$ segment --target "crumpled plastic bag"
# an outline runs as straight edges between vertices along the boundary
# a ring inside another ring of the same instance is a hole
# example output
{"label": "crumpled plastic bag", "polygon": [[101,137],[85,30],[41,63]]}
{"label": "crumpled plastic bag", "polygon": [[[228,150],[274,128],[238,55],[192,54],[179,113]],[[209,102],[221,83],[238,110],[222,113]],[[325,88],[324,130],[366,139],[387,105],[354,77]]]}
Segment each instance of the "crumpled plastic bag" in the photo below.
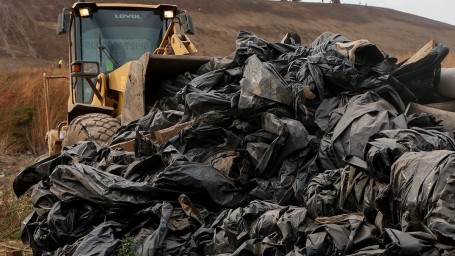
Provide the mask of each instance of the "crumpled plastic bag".
{"label": "crumpled plastic bag", "polygon": [[453,211],[455,186],[452,179],[455,168],[455,152],[443,150],[436,150],[428,152],[409,152],[405,153],[392,165],[391,180],[391,192],[390,203],[393,221],[400,226],[403,231],[424,231],[429,230],[435,235],[438,240],[446,240],[451,242],[455,241],[455,211]]}
{"label": "crumpled plastic bag", "polygon": [[362,212],[369,222],[374,222],[377,213],[375,201],[381,190],[385,187],[384,183],[378,182],[364,173],[353,168],[348,167],[343,169],[329,170],[319,174],[312,179],[305,190],[305,200],[309,215],[312,218],[336,215],[344,213],[353,213]]}
{"label": "crumpled plastic bag", "polygon": [[388,129],[407,128],[407,124],[404,116],[399,114],[393,106],[373,92],[366,92],[366,93],[352,97],[344,107],[338,108],[332,111],[327,129],[321,141],[318,157],[315,162],[315,167],[319,170],[327,170],[341,168],[346,165],[342,158],[349,156],[355,156],[362,159],[364,150],[368,141],[364,139],[382,130]]}
{"label": "crumpled plastic bag", "polygon": [[212,199],[211,202],[219,206],[231,207],[239,205],[245,200],[240,189],[236,189],[233,183],[226,178],[213,167],[188,161],[183,158],[173,163],[157,175],[153,183],[137,182],[133,182],[112,174],[106,173],[98,169],[81,164],[77,164],[73,166],[63,165],[58,166],[50,176],[52,185],[50,191],[60,199],[71,197],[77,197],[102,205],[113,206],[144,205],[150,204],[153,200],[178,198],[180,194],[184,193],[204,204],[207,197]]}
{"label": "crumpled plastic bag", "polygon": [[432,151],[435,150],[455,150],[455,140],[447,133],[415,127],[412,129],[406,129],[384,130],[370,137],[370,141],[365,148],[365,159],[369,168],[365,171],[373,177],[384,182],[388,182],[390,178],[390,169],[393,163],[406,152]]}
{"label": "crumpled plastic bag", "polygon": [[346,214],[344,215],[340,215],[328,217],[321,217],[316,219],[315,222],[317,226],[311,233],[307,235],[306,242],[306,255],[348,255],[375,244],[379,250],[379,243],[378,232],[374,226],[367,223],[361,214]]}

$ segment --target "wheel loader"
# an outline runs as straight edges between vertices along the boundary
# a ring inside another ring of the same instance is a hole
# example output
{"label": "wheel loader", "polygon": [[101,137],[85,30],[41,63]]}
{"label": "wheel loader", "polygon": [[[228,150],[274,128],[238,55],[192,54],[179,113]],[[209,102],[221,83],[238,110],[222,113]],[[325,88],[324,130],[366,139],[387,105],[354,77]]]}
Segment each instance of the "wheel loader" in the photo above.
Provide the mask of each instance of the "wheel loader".
{"label": "wheel loader", "polygon": [[89,140],[102,144],[122,125],[142,117],[150,106],[159,98],[158,89],[161,82],[187,71],[192,72],[212,58],[193,55],[198,51],[187,35],[193,34],[194,30],[191,18],[186,11],[179,10],[175,5],[162,4],[156,5],[108,3],[99,3],[78,1],[70,8],[64,8],[58,19],[57,34],[68,34],[69,50],[69,91],[67,120],[59,125],[58,128],[47,132],[46,138],[50,155],[59,153],[64,146],[71,145],[78,141]]}

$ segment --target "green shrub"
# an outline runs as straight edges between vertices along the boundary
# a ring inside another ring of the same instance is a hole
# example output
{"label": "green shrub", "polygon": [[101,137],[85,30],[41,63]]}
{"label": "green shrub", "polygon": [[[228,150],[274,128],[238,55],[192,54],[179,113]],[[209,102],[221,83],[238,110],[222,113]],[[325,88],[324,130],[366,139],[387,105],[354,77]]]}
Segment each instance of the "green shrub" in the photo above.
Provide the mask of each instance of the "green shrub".
{"label": "green shrub", "polygon": [[119,251],[119,256],[137,256],[136,251],[135,253],[136,246],[136,242],[133,237],[129,236],[127,236],[123,238],[122,241]]}

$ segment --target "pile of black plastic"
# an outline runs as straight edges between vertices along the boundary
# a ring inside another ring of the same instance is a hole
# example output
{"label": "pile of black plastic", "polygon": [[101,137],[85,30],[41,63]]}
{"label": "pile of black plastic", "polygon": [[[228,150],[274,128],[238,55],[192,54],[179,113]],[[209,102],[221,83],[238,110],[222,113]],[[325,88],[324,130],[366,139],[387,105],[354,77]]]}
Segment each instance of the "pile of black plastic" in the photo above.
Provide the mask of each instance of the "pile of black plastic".
{"label": "pile of black plastic", "polygon": [[[436,255],[455,254],[455,142],[452,132],[445,129],[434,117],[423,114],[406,115],[405,110],[409,102],[428,102],[442,100],[435,92],[441,62],[448,53],[448,48],[439,43],[424,57],[415,62],[398,64],[366,40],[351,41],[340,35],[324,33],[308,46],[301,46],[297,35],[289,34],[279,43],[269,43],[246,32],[241,32],[237,39],[237,50],[230,56],[213,60],[200,68],[196,74],[182,74],[174,80],[163,82],[162,97],[145,117],[121,128],[105,148],[87,140],[65,149],[63,153],[43,160],[23,170],[13,182],[17,197],[30,192],[35,211],[25,221],[22,240],[30,245],[36,255],[120,255],[127,239],[133,240],[132,246],[137,255]],[[159,130],[189,121],[194,121],[164,144],[159,144],[149,136]],[[134,138],[134,152],[107,147]]]}

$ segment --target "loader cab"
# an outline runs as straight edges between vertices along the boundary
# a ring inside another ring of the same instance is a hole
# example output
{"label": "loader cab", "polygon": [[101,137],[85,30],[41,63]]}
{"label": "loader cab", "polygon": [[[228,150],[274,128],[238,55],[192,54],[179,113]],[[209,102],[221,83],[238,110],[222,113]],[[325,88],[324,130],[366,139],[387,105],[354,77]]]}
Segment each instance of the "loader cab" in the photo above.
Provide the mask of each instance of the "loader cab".
{"label": "loader cab", "polygon": [[[100,3],[76,2],[71,9],[64,9],[62,14],[59,18],[58,32],[69,32],[69,53],[70,73],[74,74],[75,71],[93,73],[92,81],[96,84],[96,73],[103,73],[107,74],[120,67],[129,61],[138,59],[146,52],[153,52],[158,47],[177,12],[176,6],[168,5],[109,4]],[[94,97],[94,91],[88,80],[83,77],[71,76],[71,103],[92,104]],[[76,68],[89,70],[74,70]]]}

